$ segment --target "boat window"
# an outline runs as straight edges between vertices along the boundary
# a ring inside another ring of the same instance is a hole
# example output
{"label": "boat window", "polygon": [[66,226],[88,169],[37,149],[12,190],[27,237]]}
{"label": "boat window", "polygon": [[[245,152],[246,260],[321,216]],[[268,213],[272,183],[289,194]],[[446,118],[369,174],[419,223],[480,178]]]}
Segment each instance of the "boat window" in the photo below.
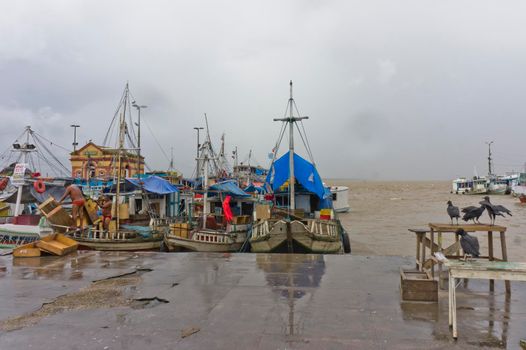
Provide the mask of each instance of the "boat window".
{"label": "boat window", "polygon": [[337,193],[333,193],[332,196],[332,200],[335,201],[337,200]]}

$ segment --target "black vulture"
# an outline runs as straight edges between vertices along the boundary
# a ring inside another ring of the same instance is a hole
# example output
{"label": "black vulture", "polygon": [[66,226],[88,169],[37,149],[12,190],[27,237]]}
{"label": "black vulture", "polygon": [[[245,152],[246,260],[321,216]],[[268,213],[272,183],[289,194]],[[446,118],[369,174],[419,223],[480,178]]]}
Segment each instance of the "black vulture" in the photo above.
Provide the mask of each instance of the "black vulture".
{"label": "black vulture", "polygon": [[465,255],[469,255],[473,257],[480,257],[479,243],[477,238],[468,234],[461,228],[456,231],[456,234],[460,236],[460,243]]}
{"label": "black vulture", "polygon": [[451,201],[449,201],[448,200],[447,205],[448,203],[447,212],[450,217],[452,225],[453,223],[453,218],[456,218],[457,224],[458,226],[458,220],[460,216],[460,212],[458,207],[454,206],[453,205]]}
{"label": "black vulture", "polygon": [[[482,206],[478,207],[470,206],[472,207],[463,208],[463,212],[465,213],[462,219],[467,222],[467,221],[472,220],[476,223],[480,223],[479,220],[480,217],[483,213],[486,207]],[[469,210],[464,211],[464,210],[469,208]]]}
{"label": "black vulture", "polygon": [[491,221],[491,225],[494,225],[495,223],[496,216],[500,216],[505,217],[504,213],[509,214],[507,215],[512,216],[511,211],[508,210],[508,209],[501,205],[493,205],[490,201],[490,200],[489,196],[485,196],[483,201],[479,202],[480,204],[486,208]]}
{"label": "black vulture", "polygon": [[464,213],[470,212],[470,211],[478,208],[479,207],[471,206],[467,206],[469,207],[465,207],[461,209],[461,212]]}

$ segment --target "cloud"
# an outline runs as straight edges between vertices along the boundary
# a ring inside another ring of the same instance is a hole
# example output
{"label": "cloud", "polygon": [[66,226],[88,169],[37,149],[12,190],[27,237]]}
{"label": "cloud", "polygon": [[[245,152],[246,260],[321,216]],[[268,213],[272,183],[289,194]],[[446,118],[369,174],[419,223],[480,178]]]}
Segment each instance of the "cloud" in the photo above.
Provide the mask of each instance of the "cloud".
{"label": "cloud", "polygon": [[[169,163],[157,143],[169,154],[173,146],[176,166],[189,176],[193,171],[196,139],[193,126],[204,126],[204,112],[208,115],[212,140],[216,142],[225,131],[227,152],[237,146],[241,155],[250,153],[262,165],[268,164],[266,157],[274,145],[281,126],[272,119],[282,116],[288,97],[289,79],[294,81],[294,93],[300,112],[311,117],[304,123],[321,175],[327,177],[448,178],[485,168],[484,141],[491,137],[495,139],[495,150],[523,149],[522,129],[509,126],[522,125],[526,109],[523,98],[525,76],[526,32],[522,29],[526,3],[490,4],[409,1],[402,4],[389,1],[291,1],[221,2],[202,0],[192,2],[159,0],[152,4],[136,0],[100,2],[50,0],[43,3],[22,0],[6,2],[0,15],[0,121],[9,127],[0,128],[0,148],[6,148],[27,124],[61,145],[71,147],[73,135],[69,124],[80,123],[79,142],[102,141],[127,80],[136,101],[149,106],[142,117],[151,127],[153,134],[145,127],[142,133],[144,153],[153,168],[164,169]],[[523,164],[523,155],[507,156],[505,164]],[[502,172],[511,168],[502,166],[496,170]]]}

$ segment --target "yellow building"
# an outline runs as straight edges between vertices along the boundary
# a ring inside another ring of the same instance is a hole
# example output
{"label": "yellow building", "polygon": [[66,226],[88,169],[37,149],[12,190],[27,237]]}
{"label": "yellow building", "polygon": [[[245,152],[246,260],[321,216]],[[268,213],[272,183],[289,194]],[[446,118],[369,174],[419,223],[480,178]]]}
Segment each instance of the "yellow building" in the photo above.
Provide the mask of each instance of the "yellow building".
{"label": "yellow building", "polygon": [[[89,141],[85,146],[70,154],[70,159],[72,171],[72,177],[77,178],[98,178],[106,180],[117,176],[118,158],[118,151],[107,147],[99,146]],[[124,151],[121,160],[121,177],[132,177],[138,173],[144,174],[144,157],[140,156],[140,164],[138,164],[138,155]]]}

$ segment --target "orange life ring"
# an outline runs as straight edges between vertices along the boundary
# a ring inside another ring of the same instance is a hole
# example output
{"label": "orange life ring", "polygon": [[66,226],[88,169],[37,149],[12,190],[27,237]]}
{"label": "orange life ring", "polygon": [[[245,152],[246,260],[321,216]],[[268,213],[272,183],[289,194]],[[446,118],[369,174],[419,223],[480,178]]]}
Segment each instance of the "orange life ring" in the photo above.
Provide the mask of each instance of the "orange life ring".
{"label": "orange life ring", "polygon": [[6,188],[9,181],[10,180],[6,177],[0,180],[0,191],[2,191]]}
{"label": "orange life ring", "polygon": [[35,182],[34,183],[34,189],[37,191],[35,192],[41,193],[45,192],[46,188],[44,183],[42,179],[40,179]]}

